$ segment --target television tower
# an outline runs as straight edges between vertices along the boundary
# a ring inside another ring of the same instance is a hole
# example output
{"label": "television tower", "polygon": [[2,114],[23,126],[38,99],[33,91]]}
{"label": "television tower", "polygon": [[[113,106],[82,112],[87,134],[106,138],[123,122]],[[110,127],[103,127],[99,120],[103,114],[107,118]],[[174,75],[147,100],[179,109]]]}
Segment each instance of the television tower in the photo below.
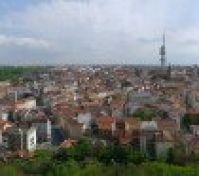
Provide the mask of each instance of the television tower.
{"label": "television tower", "polygon": [[164,67],[166,64],[166,52],[165,39],[165,34],[163,34],[163,43],[160,48],[160,54],[161,58],[160,59],[161,63],[161,67]]}

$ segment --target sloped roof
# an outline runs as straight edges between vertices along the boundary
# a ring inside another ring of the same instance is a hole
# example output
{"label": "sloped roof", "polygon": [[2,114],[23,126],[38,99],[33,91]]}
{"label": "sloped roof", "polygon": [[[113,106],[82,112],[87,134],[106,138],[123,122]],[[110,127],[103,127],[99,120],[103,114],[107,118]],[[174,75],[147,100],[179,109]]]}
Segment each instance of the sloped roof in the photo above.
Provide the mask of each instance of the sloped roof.
{"label": "sloped roof", "polygon": [[114,123],[114,118],[110,116],[104,116],[97,119],[98,128],[100,129],[109,130],[113,129],[112,128],[112,124]]}

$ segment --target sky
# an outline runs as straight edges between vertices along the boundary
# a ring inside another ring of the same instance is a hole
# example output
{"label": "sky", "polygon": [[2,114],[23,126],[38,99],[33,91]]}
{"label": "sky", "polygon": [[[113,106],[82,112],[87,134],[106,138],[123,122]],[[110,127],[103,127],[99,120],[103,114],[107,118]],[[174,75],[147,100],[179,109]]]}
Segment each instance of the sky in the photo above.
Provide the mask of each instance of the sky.
{"label": "sky", "polygon": [[199,64],[199,0],[0,0],[0,65],[29,65],[68,64],[160,64],[159,48],[162,43],[162,35],[165,31],[166,36],[167,64],[181,64],[186,65]]}

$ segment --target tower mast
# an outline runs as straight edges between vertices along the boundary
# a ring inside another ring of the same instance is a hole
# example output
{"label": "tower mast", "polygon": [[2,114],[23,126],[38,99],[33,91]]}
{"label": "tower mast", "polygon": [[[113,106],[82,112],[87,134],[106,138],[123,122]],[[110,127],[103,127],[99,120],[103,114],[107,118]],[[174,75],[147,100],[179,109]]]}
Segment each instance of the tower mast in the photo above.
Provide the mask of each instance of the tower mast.
{"label": "tower mast", "polygon": [[160,59],[161,63],[161,67],[164,67],[166,64],[166,52],[165,39],[165,32],[163,35],[163,43],[160,48],[160,54],[161,58]]}

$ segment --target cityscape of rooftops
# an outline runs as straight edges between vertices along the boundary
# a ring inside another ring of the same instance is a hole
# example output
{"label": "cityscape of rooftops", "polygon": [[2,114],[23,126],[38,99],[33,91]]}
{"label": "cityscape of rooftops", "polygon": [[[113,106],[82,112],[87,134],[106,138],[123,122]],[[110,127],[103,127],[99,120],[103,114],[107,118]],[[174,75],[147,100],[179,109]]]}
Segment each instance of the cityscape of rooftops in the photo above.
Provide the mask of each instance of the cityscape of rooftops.
{"label": "cityscape of rooftops", "polygon": [[199,176],[199,29],[199,1],[191,0],[71,0],[0,0],[0,176],[144,176]]}

